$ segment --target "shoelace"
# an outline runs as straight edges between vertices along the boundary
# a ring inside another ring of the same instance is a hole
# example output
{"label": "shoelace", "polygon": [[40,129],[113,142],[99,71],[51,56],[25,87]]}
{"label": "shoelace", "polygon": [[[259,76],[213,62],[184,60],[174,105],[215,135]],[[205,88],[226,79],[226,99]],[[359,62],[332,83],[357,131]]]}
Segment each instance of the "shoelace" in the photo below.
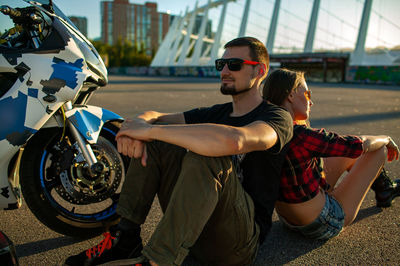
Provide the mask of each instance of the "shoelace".
{"label": "shoelace", "polygon": [[95,255],[101,256],[105,249],[111,249],[112,245],[112,240],[114,240],[116,238],[112,236],[111,235],[109,232],[106,232],[102,234],[105,238],[97,245],[91,248],[86,251],[86,255],[90,260],[92,257],[93,256],[97,256]]}

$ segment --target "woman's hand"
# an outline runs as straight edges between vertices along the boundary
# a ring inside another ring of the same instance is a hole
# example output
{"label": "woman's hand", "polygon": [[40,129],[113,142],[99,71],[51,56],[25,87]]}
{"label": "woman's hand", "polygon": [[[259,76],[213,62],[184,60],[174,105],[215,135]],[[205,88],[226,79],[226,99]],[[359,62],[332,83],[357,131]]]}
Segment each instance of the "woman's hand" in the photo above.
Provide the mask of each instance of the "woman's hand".
{"label": "woman's hand", "polygon": [[386,145],[388,152],[387,157],[389,162],[393,161],[394,160],[398,160],[399,158],[399,148],[395,142],[390,138],[392,137],[388,137],[389,141],[390,142]]}

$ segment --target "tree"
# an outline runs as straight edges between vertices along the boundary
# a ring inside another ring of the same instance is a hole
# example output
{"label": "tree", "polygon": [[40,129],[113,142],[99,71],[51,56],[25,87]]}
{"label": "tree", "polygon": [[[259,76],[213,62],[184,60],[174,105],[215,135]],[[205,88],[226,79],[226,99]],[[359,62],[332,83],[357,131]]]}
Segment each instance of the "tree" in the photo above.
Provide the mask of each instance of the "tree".
{"label": "tree", "polygon": [[145,54],[144,44],[141,43],[139,51],[136,43],[133,44],[127,40],[123,41],[120,37],[116,44],[112,45],[106,44],[97,40],[92,42],[95,47],[99,53],[103,58],[108,58],[108,67],[116,67],[139,66],[149,66],[151,62],[152,58]]}

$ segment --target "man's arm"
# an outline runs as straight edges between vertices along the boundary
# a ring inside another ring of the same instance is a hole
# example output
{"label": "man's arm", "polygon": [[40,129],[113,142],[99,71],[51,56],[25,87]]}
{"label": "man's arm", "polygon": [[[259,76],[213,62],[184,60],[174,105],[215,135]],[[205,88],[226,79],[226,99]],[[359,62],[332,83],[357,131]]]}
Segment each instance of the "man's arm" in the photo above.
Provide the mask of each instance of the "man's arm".
{"label": "man's arm", "polygon": [[[122,136],[117,139],[117,147],[119,152],[127,156],[137,158],[141,158],[141,164],[146,167],[147,155],[145,143],[141,140],[133,138],[126,136]],[[147,111],[139,115],[135,118],[142,121],[142,122],[151,124],[156,123],[179,124],[184,124],[185,122],[183,113],[162,113],[154,111]],[[121,130],[127,129],[127,125],[125,122],[122,126]]]}
{"label": "man's arm", "polygon": [[[273,128],[266,123],[261,121],[257,121],[243,127],[235,127],[217,124],[201,124],[179,125],[156,125],[147,123],[145,119],[133,119],[125,122],[119,133],[116,136],[117,140],[122,137],[129,137],[134,139],[146,141],[159,140],[183,147],[201,155],[208,156],[222,156],[245,153],[258,150],[265,150],[271,148],[278,140],[277,134]],[[124,148],[118,149],[123,152]]]}
{"label": "man's arm", "polygon": [[185,119],[183,113],[162,113],[155,111],[147,111],[137,116],[137,118],[141,119],[151,124],[158,123],[179,124],[185,124]]}

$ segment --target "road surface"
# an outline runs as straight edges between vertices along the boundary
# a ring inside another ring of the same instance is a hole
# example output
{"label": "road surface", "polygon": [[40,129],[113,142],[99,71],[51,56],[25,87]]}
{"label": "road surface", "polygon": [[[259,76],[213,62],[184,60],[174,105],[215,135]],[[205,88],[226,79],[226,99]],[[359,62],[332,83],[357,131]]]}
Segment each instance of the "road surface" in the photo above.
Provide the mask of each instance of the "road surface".
{"label": "road surface", "polygon": [[[400,198],[396,200],[391,208],[383,209],[375,207],[374,193],[369,191],[356,221],[336,238],[326,242],[307,240],[285,229],[274,214],[272,231],[265,243],[261,246],[256,265],[342,264],[357,265],[399,265],[400,229]],[[396,142],[400,144],[400,87],[347,84],[309,84],[314,102],[311,114],[311,124],[315,127],[322,127],[342,133],[357,134],[389,134]],[[145,110],[157,110],[163,112],[177,112],[196,107],[229,101],[229,97],[220,95],[218,79],[203,78],[144,77],[110,76],[110,84],[96,92],[89,104],[105,107],[125,117],[131,117]],[[0,211],[0,228],[14,241],[21,265],[58,265],[67,257],[98,243],[102,238],[98,237],[84,241],[61,235],[48,229],[34,217],[25,204],[21,209],[10,211]],[[160,217],[160,210],[155,203],[143,229],[143,240],[147,241]],[[400,176],[400,161],[387,165],[390,174]],[[185,261],[185,265],[197,265],[191,258]]]}

